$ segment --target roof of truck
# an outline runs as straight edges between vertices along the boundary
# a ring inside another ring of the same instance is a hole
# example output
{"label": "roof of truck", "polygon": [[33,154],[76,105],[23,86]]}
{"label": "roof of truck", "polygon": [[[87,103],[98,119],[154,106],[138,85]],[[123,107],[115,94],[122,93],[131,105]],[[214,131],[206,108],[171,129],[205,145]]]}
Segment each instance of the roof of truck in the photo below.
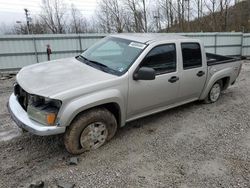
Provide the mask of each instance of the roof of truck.
{"label": "roof of truck", "polygon": [[121,33],[123,34],[118,34],[110,35],[113,37],[122,38],[139,42],[144,43],[150,43],[163,40],[173,40],[186,39],[188,38],[177,34],[159,33]]}

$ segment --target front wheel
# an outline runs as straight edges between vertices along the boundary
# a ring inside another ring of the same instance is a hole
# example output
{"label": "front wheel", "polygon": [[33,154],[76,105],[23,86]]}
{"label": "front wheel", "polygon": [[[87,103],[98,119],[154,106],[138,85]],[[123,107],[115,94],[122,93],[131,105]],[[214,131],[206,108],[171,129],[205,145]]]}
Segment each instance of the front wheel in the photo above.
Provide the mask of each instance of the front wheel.
{"label": "front wheel", "polygon": [[69,153],[74,154],[80,154],[86,151],[93,150],[99,148],[114,136],[116,132],[117,128],[117,124],[116,120],[114,116],[111,112],[104,108],[100,108],[96,109],[93,109],[79,115],[75,119],[66,131],[64,138],[64,143],[66,148]]}
{"label": "front wheel", "polygon": [[221,94],[222,88],[222,81],[217,81],[212,87],[209,92],[205,100],[205,103],[212,103],[216,102],[219,98]]}

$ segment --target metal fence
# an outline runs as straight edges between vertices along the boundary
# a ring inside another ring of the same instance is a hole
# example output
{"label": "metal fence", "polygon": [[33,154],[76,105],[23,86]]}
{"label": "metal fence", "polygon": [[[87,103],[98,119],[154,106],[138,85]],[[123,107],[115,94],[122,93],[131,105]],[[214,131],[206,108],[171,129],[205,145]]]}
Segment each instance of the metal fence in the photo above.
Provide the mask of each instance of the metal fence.
{"label": "metal fence", "polygon": [[[52,50],[51,59],[57,59],[61,58],[74,56],[78,54],[88,47],[96,42],[100,39],[106,36],[105,34],[79,34],[81,35],[73,34],[51,34],[47,35],[4,35],[0,36],[0,70],[6,70],[17,69],[27,65],[47,61],[46,45],[50,44]],[[246,56],[250,56],[250,34],[236,33],[178,33],[182,35],[200,39],[204,42],[207,52],[216,53],[216,54],[237,56],[241,55]]]}

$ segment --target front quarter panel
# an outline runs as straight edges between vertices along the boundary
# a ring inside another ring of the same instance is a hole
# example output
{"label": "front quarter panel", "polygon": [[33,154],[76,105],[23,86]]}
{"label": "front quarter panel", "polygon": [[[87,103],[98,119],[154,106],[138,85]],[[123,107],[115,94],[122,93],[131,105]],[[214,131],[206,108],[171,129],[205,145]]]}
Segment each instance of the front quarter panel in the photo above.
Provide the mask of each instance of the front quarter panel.
{"label": "front quarter panel", "polygon": [[85,95],[82,96],[68,102],[67,104],[63,105],[63,108],[61,113],[60,114],[59,122],[59,126],[69,126],[72,121],[79,113],[91,108],[105,104],[110,103],[116,103],[120,108],[121,121],[121,125],[123,125],[125,121],[125,103],[126,97],[119,91],[121,90],[116,89],[112,88],[114,89],[109,89]]}

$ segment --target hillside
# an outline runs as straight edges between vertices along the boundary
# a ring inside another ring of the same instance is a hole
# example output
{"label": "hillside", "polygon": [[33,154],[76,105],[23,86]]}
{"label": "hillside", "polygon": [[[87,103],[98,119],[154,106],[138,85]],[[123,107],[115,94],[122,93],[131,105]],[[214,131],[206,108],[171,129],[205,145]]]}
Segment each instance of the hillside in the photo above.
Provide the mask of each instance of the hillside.
{"label": "hillside", "polygon": [[246,0],[238,3],[228,9],[228,11],[217,12],[209,14],[199,19],[196,19],[190,22],[184,21],[183,26],[180,26],[180,24],[176,24],[169,29],[170,30],[164,29],[163,28],[162,32],[229,32],[233,31],[238,32],[250,32],[250,0]]}

